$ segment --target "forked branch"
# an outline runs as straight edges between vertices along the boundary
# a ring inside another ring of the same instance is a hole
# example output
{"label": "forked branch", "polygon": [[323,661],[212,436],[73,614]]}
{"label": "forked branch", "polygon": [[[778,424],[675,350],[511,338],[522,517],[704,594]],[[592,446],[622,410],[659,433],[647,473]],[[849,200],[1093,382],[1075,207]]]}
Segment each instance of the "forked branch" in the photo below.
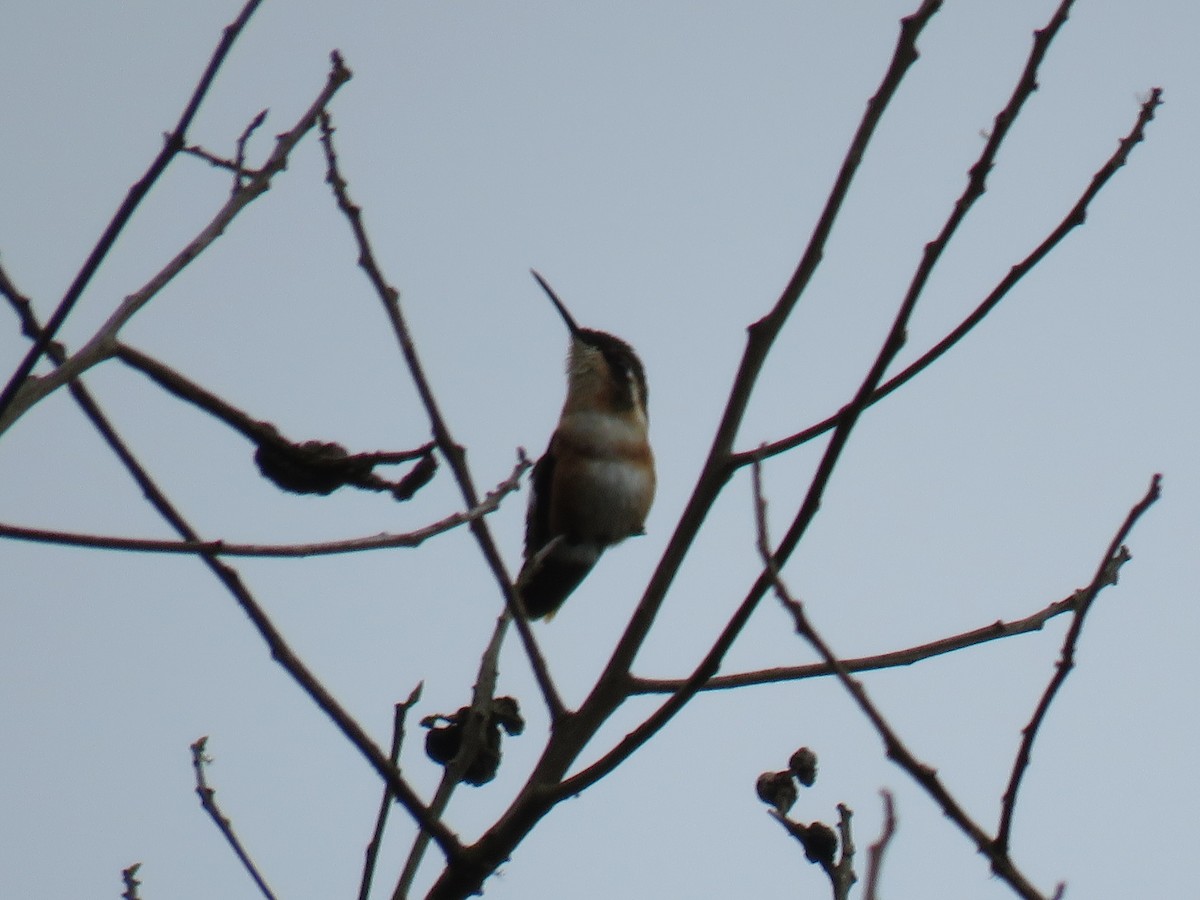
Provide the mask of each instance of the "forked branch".
{"label": "forked branch", "polygon": [[[972,331],[1012,290],[1026,275],[1063,241],[1070,232],[1085,222],[1090,204],[1118,170],[1126,164],[1133,149],[1144,140],[1146,127],[1154,118],[1156,109],[1162,104],[1162,88],[1153,88],[1141,104],[1134,124],[1129,133],[1120,140],[1115,151],[1096,172],[1075,204],[1046,238],[1023,259],[1011,267],[1005,276],[979,305],[957,326],[916,360],[883,383],[873,392],[868,405],[877,403],[924,371]],[[797,433],[755,449],[735,454],[730,463],[736,467],[749,465],[756,459],[765,459],[807,443],[836,427],[846,413],[844,409]]]}
{"label": "forked branch", "polygon": [[[327,161],[326,181],[330,185],[339,208],[346,217],[359,249],[358,261],[383,304],[391,326],[429,419],[434,440],[453,473],[468,508],[478,505],[478,494],[466,462],[465,450],[453,438],[425,372],[399,301],[399,292],[385,277],[375,258],[360,207],[350,198],[347,182],[339,170],[338,159],[333,143],[334,129],[328,113],[323,112],[320,118],[322,143]],[[552,719],[559,720],[567,710],[553,682],[546,662],[526,618],[519,614],[514,586],[486,523],[476,518],[469,526],[505,600],[506,606],[512,616],[532,670]]]}
{"label": "forked branch", "polygon": [[208,64],[191,95],[175,127],[165,138],[164,145],[141,178],[132,187],[44,327],[34,338],[34,343],[0,394],[0,430],[2,432],[9,407],[55,336],[137,208],[173,159],[184,147],[186,133],[234,43],[246,26],[262,0],[248,0],[235,20],[225,28]]}
{"label": "forked branch", "polygon": [[[910,647],[878,654],[841,660],[843,666],[852,673],[913,665],[925,660],[980,644],[1041,630],[1049,620],[1077,608],[1082,591],[1077,591],[1027,616],[1014,620],[999,620],[972,630]],[[715,676],[707,681],[701,691],[726,690],[754,685],[771,684],[835,675],[834,669],[824,663],[813,663],[805,665],[787,666]],[[683,679],[660,679],[636,677],[631,680],[631,693],[669,693],[679,690],[683,683]]]}
{"label": "forked branch", "polygon": [[[9,427],[20,415],[49,394],[114,354],[118,335],[122,327],[172,280],[219,237],[241,211],[269,188],[274,176],[286,169],[291,151],[316,124],[318,114],[323,111],[339,88],[351,78],[351,71],[346,68],[340,55],[335,52],[331,55],[331,69],[323,89],[291,130],[277,137],[275,148],[266,161],[226,202],[198,234],[144,286],[124,299],[110,317],[81,349],[61,361],[52,372],[39,378],[28,378],[29,372],[47,346],[74,301],[71,291],[56,311],[57,325],[53,318],[39,334],[32,349],[15,374],[0,403],[0,434]],[[89,279],[94,271],[90,259],[84,270]],[[121,226],[136,207],[135,202],[122,220]],[[97,267],[103,254],[94,261]],[[144,190],[136,196],[139,202]],[[110,241],[102,249],[107,252]]]}
{"label": "forked branch", "polygon": [[199,798],[203,808],[212,820],[254,882],[260,893],[268,900],[275,900],[275,895],[269,887],[260,871],[234,830],[231,820],[220,810],[215,798],[215,791],[207,782],[206,769],[211,760],[206,753],[208,737],[201,737],[190,746],[196,784],[195,791]]}
{"label": "forked branch", "polygon": [[59,545],[139,552],[182,554],[210,554],[216,556],[276,558],[295,558],[342,554],[381,549],[410,548],[418,546],[430,538],[451,530],[496,510],[503,498],[517,489],[521,476],[532,464],[522,455],[508,478],[486,494],[478,506],[470,510],[452,514],[434,523],[407,533],[386,533],[340,540],[289,544],[259,544],[239,543],[221,539],[211,540],[174,540],[144,539],[30,528],[0,522],[0,537]]}
{"label": "forked branch", "polygon": [[1085,619],[1100,591],[1106,586],[1116,584],[1120,568],[1132,557],[1123,543],[1139,519],[1161,496],[1161,475],[1155,474],[1145,496],[1132,508],[1104,554],[1090,583],[1080,594],[1071,623],[1064,638],[1059,661],[1030,721],[1022,731],[1022,740],[1016,756],[1008,785],[1003,797],[1001,814],[995,843],[998,850],[1004,854],[1008,851],[1018,791],[1024,774],[1029,765],[1033,743],[1054,699],[1074,666],[1075,651],[1080,637]]}
{"label": "forked branch", "polygon": [[935,799],[947,817],[959,827],[991,862],[993,872],[1012,887],[1023,900],[1045,900],[1045,896],[1020,871],[1006,853],[999,850],[989,835],[974,821],[941,781],[935,769],[917,759],[870,698],[861,682],[853,678],[809,620],[803,604],[790,593],[781,576],[778,551],[772,551],[767,529],[766,502],[761,480],[761,464],[752,468],[757,543],[771,586],[781,604],[792,616],[796,633],[815,649],[826,665],[830,666],[855,703],[870,722],[882,740],[888,758],[898,765]]}

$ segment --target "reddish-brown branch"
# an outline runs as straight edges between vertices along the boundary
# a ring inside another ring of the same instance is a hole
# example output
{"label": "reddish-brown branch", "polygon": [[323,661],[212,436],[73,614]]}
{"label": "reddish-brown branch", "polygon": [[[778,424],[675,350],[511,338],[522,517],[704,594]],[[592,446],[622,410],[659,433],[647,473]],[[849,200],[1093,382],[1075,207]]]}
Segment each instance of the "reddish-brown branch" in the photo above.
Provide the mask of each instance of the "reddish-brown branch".
{"label": "reddish-brown branch", "polygon": [[[769,314],[751,327],[744,355],[707,459],[688,504],[662,558],[596,686],[578,712],[559,719],[541,759],[521,793],[501,819],[470,849],[464,865],[448,865],[428,896],[433,900],[464,897],[474,892],[556,802],[587,787],[624,761],[681,709],[711,675],[732,638],[718,644],[687,683],[635,731],[586,770],[564,780],[571,763],[608,717],[629,696],[629,669],[646,638],[669,587],[715,499],[731,475],[730,452],[754,386],[771,346],[821,261],[825,244],[873,133],[909,67],[917,60],[916,39],[942,4],[940,0],[923,0],[916,12],[903,19],[893,58],[866,110],[808,244],[787,287]],[[746,619],[739,614],[730,630],[735,636]]]}
{"label": "reddish-brown branch", "polygon": [[158,540],[87,534],[32,528],[0,523],[0,537],[61,545],[126,551],[249,557],[293,558],[341,554],[371,550],[417,546],[430,538],[472,521],[497,509],[502,498],[518,488],[521,475],[532,464],[522,455],[509,477],[486,495],[477,507],[467,511],[453,514],[422,528],[406,533],[388,533],[342,540],[295,544],[256,544],[236,543],[224,540]]}
{"label": "reddish-brown branch", "polygon": [[139,896],[138,889],[141,883],[135,876],[140,869],[142,863],[135,863],[130,866],[122,870],[122,881],[124,886],[124,890],[121,896],[123,900],[139,900]]}
{"label": "reddish-brown branch", "polygon": [[208,814],[252,879],[262,895],[269,900],[276,900],[275,895],[270,889],[261,873],[234,830],[230,819],[222,813],[215,800],[215,790],[208,785],[206,775],[206,766],[212,760],[206,755],[207,737],[201,737],[190,746],[196,783],[195,791],[199,798],[203,808]]}
{"label": "reddish-brown branch", "polygon": [[[456,860],[462,852],[462,845],[454,834],[428,810],[414,791],[357,722],[340,705],[292,651],[266,614],[246,588],[237,572],[210,553],[201,553],[199,557],[230,593],[251,620],[270,649],[272,656],[334,723],[352,745],[365,757],[420,827],[428,831],[450,862]],[[77,403],[130,474],[142,493],[161,516],[186,542],[200,542],[199,536],[140,463],[79,379],[72,379],[67,386]],[[52,345],[48,351],[56,365],[65,359],[61,349]],[[30,307],[26,311],[35,330],[39,330]],[[0,290],[6,290],[12,284],[5,278]]]}
{"label": "reddish-brown branch", "polygon": [[[395,800],[389,788],[385,786],[371,837],[364,854],[364,867],[360,881],[359,900],[368,900],[379,851],[389,812]],[[408,711],[420,700],[424,684],[420,681],[405,701],[397,702],[394,706],[392,741],[389,756],[391,764],[398,767],[400,753],[405,735],[405,724]]]}
{"label": "reddish-brown branch", "polygon": [[594,702],[609,706],[613,700],[606,696],[626,681],[631,665],[646,638],[668,590],[712,505],[732,474],[731,451],[755,385],[770,350],[823,258],[824,248],[875,130],[910,67],[919,59],[915,41],[942,4],[941,0],[923,0],[916,12],[903,18],[893,57],[856,130],[826,202],[793,275],[769,313],[749,327],[748,341],[707,459],[675,531],[598,684]]}
{"label": "reddish-brown branch", "polygon": [[908,748],[868,695],[861,682],[854,679],[807,617],[803,603],[791,595],[780,574],[778,551],[771,551],[766,522],[766,503],[761,484],[761,465],[753,466],[757,542],[772,589],[782,605],[792,616],[796,633],[811,645],[826,664],[830,666],[855,703],[870,722],[882,740],[887,757],[913,778],[938,804],[949,819],[970,838],[980,852],[990,859],[993,873],[1006,882],[1024,900],[1046,900],[1044,896],[1016,866],[1006,852],[1000,850],[982,827],[975,822],[942,782],[935,769],[919,760]]}
{"label": "reddish-brown branch", "polygon": [[[562,784],[557,791],[564,797],[597,780],[638,749],[658,731],[716,674],[725,655],[741,632],[771,584],[768,573],[761,574],[709,650],[680,689],[598,761]],[[827,445],[801,506],[775,554],[775,564],[781,566],[790,556],[820,509],[822,497],[857,421],[886,370],[903,345],[907,325],[920,292],[914,289],[906,296],[873,363]],[[924,24],[940,4],[927,3],[914,15],[902,20],[901,37],[886,82],[870,103],[864,125],[867,137],[882,113],[882,106],[873,113],[871,108],[882,96],[884,104],[895,90],[904,71],[917,58],[915,40]],[[751,326],[747,354],[757,342],[761,356],[750,373],[752,382],[792,306],[782,300],[768,316]],[[630,634],[635,630],[630,624],[593,696],[609,688],[603,677],[616,677],[612,668],[619,660],[624,666],[618,670],[620,689],[628,696],[629,669],[633,657],[624,655],[640,646],[646,634]],[[847,160],[856,162],[862,151],[852,147]],[[718,449],[725,461],[729,460],[727,444]],[[646,596],[634,615],[635,620],[646,604]],[[925,264],[932,264],[928,245]],[[819,259],[819,252],[811,258],[813,267]],[[623,649],[627,638],[631,640],[631,648]],[[807,282],[807,275],[800,282],[800,288]],[[926,19],[919,18],[928,9]]]}
{"label": "reddish-brown branch", "polygon": [[[472,695],[471,707],[462,732],[462,742],[454,759],[447,765],[435,794],[429,805],[431,812],[439,818],[443,815],[454,793],[462,782],[469,766],[485,743],[486,728],[499,674],[499,656],[507,628],[512,619],[507,610],[498,617],[491,639],[482,655]],[[420,831],[415,837],[392,895],[392,900],[406,900],[428,848],[429,835]]]}
{"label": "reddish-brown branch", "polygon": [[[351,454],[338,444],[318,441],[299,443],[286,439],[271,422],[257,420],[160,361],[124,343],[114,344],[114,356],[130,367],[144,374],[169,393],[206,412],[240,433],[258,448],[255,458],[262,473],[282,489],[300,493],[326,494],[345,486],[392,493],[397,500],[406,501],[434,474],[436,463],[432,456],[433,444],[427,443],[413,450]],[[374,471],[374,466],[396,464],[413,460],[419,461],[410,473],[397,481],[385,479]]]}
{"label": "reddish-brown branch", "polygon": [[0,432],[6,429],[23,413],[53,391],[80,376],[91,367],[111,357],[116,350],[117,336],[125,324],[220,236],[241,211],[268,190],[275,176],[285,170],[292,150],[315,125],[318,115],[352,75],[336,50],[331,56],[331,67],[322,90],[291,130],[277,136],[275,148],[261,168],[255,171],[244,186],[226,201],[200,232],[142,287],[124,298],[112,314],[83,347],[57,364],[55,370],[44,376],[22,382],[7,409],[0,407]]}
{"label": "reddish-brown branch", "polygon": [[1022,731],[1022,740],[1015,758],[1011,776],[1002,801],[1002,807],[995,845],[999,852],[1007,854],[1009,846],[1013,819],[1018,791],[1024,774],[1028,767],[1033,743],[1054,699],[1074,666],[1074,657],[1085,619],[1100,590],[1117,582],[1119,569],[1131,557],[1123,543],[1141,516],[1158,500],[1161,492],[1161,475],[1155,474],[1146,495],[1132,508],[1101,559],[1093,579],[1083,593],[1075,609],[1071,624],[1064,638],[1059,661],[1030,721]]}
{"label": "reddish-brown branch", "polygon": [[896,830],[896,820],[893,796],[890,791],[883,789],[881,793],[884,809],[884,822],[879,838],[868,849],[868,860],[866,872],[863,900],[876,900],[883,858]]}
{"label": "reddish-brown branch", "polygon": [[[903,649],[862,657],[842,659],[842,664],[846,670],[853,673],[906,666],[969,647],[1008,637],[1041,630],[1048,621],[1077,607],[1083,592],[1079,591],[1063,599],[1054,602],[1028,616],[1015,620],[995,622],[969,631]],[[750,686],[803,680],[837,674],[824,662],[713,676],[700,690],[707,691],[726,690]],[[678,690],[685,683],[680,679],[632,678],[630,685],[630,693],[670,693]]]}
{"label": "reddish-brown branch", "polygon": [[0,394],[0,420],[46,350],[128,222],[144,198],[185,144],[185,135],[234,43],[262,1],[248,0],[235,20],[223,30],[223,34],[174,129],[166,137],[163,146],[143,176],[134,184],[44,327]]}
{"label": "reddish-brown branch", "polygon": [[[1131,131],[1119,141],[1117,149],[1093,176],[1083,193],[1053,231],[1026,257],[1011,267],[1008,273],[978,306],[957,326],[915,361],[879,386],[870,399],[871,405],[883,399],[925,370],[958,343],[984,319],[1041,260],[1057,247],[1070,232],[1085,222],[1089,206],[1105,185],[1127,161],[1134,147],[1144,140],[1146,127],[1154,118],[1156,109],[1162,104],[1162,90],[1154,87],[1142,105]],[[782,453],[808,442],[835,428],[847,411],[843,410],[799,432],[754,450],[733,454],[731,466],[740,467]]]}
{"label": "reddish-brown branch", "polygon": [[[358,262],[381,300],[409,371],[430,421],[434,439],[452,471],[469,508],[478,505],[477,492],[467,465],[465,449],[453,438],[422,365],[399,301],[399,292],[387,279],[378,265],[363,220],[361,208],[350,199],[346,181],[340,172],[333,142],[334,130],[328,113],[321,113],[321,139],[327,162],[327,179],[339,208],[347,218],[359,250]],[[566,709],[552,680],[548,666],[526,618],[519,614],[514,586],[489,530],[483,521],[476,519],[469,526],[492,573],[511,613],[530,665],[552,719],[557,720],[566,714]]]}

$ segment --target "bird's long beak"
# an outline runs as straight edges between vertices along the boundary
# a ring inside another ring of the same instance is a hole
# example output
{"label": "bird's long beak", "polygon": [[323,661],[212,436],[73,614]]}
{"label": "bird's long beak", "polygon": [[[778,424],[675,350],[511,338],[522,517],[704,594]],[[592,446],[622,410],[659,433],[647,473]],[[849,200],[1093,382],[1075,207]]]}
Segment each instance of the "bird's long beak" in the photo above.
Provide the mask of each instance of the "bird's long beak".
{"label": "bird's long beak", "polygon": [[531,273],[546,293],[566,324],[573,337],[578,337],[581,330],[565,306],[545,279],[536,270],[530,269]]}

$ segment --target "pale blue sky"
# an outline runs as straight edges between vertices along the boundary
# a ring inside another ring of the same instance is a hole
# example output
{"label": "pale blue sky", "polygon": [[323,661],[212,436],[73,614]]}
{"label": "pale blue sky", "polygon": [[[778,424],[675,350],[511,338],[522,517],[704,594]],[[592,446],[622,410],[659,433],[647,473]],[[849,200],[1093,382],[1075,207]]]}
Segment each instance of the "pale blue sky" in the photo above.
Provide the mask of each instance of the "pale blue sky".
{"label": "pale blue sky", "polygon": [[[624,336],[646,362],[661,489],[644,537],[613,550],[550,626],[536,626],[567,702],[577,702],[605,660],[688,495],[751,323],[771,306],[795,265],[849,138],[916,0],[863,3],[266,3],[234,49],[189,137],[222,154],[258,109],[272,111],[250,151],[257,161],[318,93],[335,47],[356,75],[332,104],[342,163],[388,275],[398,287],[440,401],[482,487],[507,476],[519,445],[540,454],[561,404],[564,332],[527,272],[539,267],[585,324]],[[1075,670],[1037,744],[1016,820],[1014,857],[1039,885],[1082,899],[1180,895],[1195,830],[1197,721],[1193,665],[1200,566],[1196,147],[1200,144],[1200,16],[1191,2],[1079,2],[979,204],[932,280],[911,327],[907,361],[940,337],[1058,222],[1131,124],[1149,87],[1166,90],[1157,121],[1080,228],[961,347],[862,419],[811,533],[784,573],[836,650],[848,657],[895,648],[1031,612],[1087,583],[1110,536],[1159,470],[1165,495],[1131,537],[1134,558],[1091,615]],[[281,897],[352,897],[380,788],[374,775],[276,665],[237,607],[196,560],[0,543],[0,705],[5,763],[0,782],[0,897],[119,897],[119,870],[141,860],[144,896],[191,900],[256,896],[193,795],[188,743],[207,733],[218,796]],[[896,792],[901,827],[886,861],[885,897],[1011,897],[924,795],[883,758],[878,741],[835,683],[807,683],[703,697],[613,777],[551,815],[487,887],[487,897],[825,897],[825,883],[753,797],[754,778],[806,743],[821,755],[821,775],[793,815],[832,822],[838,801],[853,807],[860,847],[878,834],[880,787]],[[126,328],[125,338],[297,439],[337,440],[356,450],[411,447],[429,430],[323,177],[323,158],[310,136],[270,192]],[[44,318],[176,118],[237,2],[8,2],[0,16],[0,255]],[[850,397],[889,322],[923,246],[939,229],[1053,2],[950,0],[920,40],[921,57],[883,123],[818,274],[779,343],[738,443],[744,449],[820,420]],[[289,639],[352,712],[385,744],[394,703],[425,679],[421,716],[464,704],[500,600],[466,533],[453,533],[422,548],[308,561],[244,561],[238,568]],[[86,381],[200,532],[239,541],[311,540],[412,529],[458,508],[448,472],[403,507],[379,496],[284,497],[256,476],[245,441],[110,363]],[[898,730],[984,824],[992,828],[1018,736],[1053,668],[1066,620],[1042,632],[864,680]],[[63,393],[31,412],[0,440],[0,522],[138,536],[167,532]],[[670,595],[637,671],[666,677],[688,670],[756,574],[747,478],[730,485]],[[180,158],[145,204],[61,333],[73,349],[201,228],[229,191],[225,174]],[[470,839],[499,813],[536,755],[545,718],[515,643],[506,654],[500,689],[523,699],[531,730],[509,744],[500,779],[456,797],[449,824]],[[765,602],[727,662],[727,671],[812,660],[778,608]],[[773,523],[782,533],[816,458],[812,447],[767,467]],[[513,571],[519,562],[524,493],[488,520]],[[11,315],[0,313],[0,366],[5,378],[27,350]],[[406,851],[407,824],[399,814],[380,868],[387,885]],[[404,764],[422,792],[437,782],[415,734]],[[603,734],[601,752],[651,707],[632,703]]]}

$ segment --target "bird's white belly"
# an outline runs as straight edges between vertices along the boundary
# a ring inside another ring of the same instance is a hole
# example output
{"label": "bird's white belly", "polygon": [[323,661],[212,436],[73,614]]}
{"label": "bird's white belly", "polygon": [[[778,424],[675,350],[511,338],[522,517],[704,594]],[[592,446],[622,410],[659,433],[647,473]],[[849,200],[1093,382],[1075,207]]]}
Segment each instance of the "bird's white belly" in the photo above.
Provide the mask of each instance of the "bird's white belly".
{"label": "bird's white belly", "polygon": [[580,515],[572,516],[576,521],[586,521],[586,537],[604,544],[615,543],[627,537],[641,532],[653,497],[654,485],[652,470],[642,465],[636,465],[626,460],[591,459],[578,468],[572,499],[569,504]]}
{"label": "bird's white belly", "polygon": [[652,460],[646,447],[644,428],[615,416],[593,413],[576,413],[564,419],[557,435],[564,453],[556,479],[558,528],[576,541],[593,542],[605,547],[641,532],[654,495],[655,479]]}

